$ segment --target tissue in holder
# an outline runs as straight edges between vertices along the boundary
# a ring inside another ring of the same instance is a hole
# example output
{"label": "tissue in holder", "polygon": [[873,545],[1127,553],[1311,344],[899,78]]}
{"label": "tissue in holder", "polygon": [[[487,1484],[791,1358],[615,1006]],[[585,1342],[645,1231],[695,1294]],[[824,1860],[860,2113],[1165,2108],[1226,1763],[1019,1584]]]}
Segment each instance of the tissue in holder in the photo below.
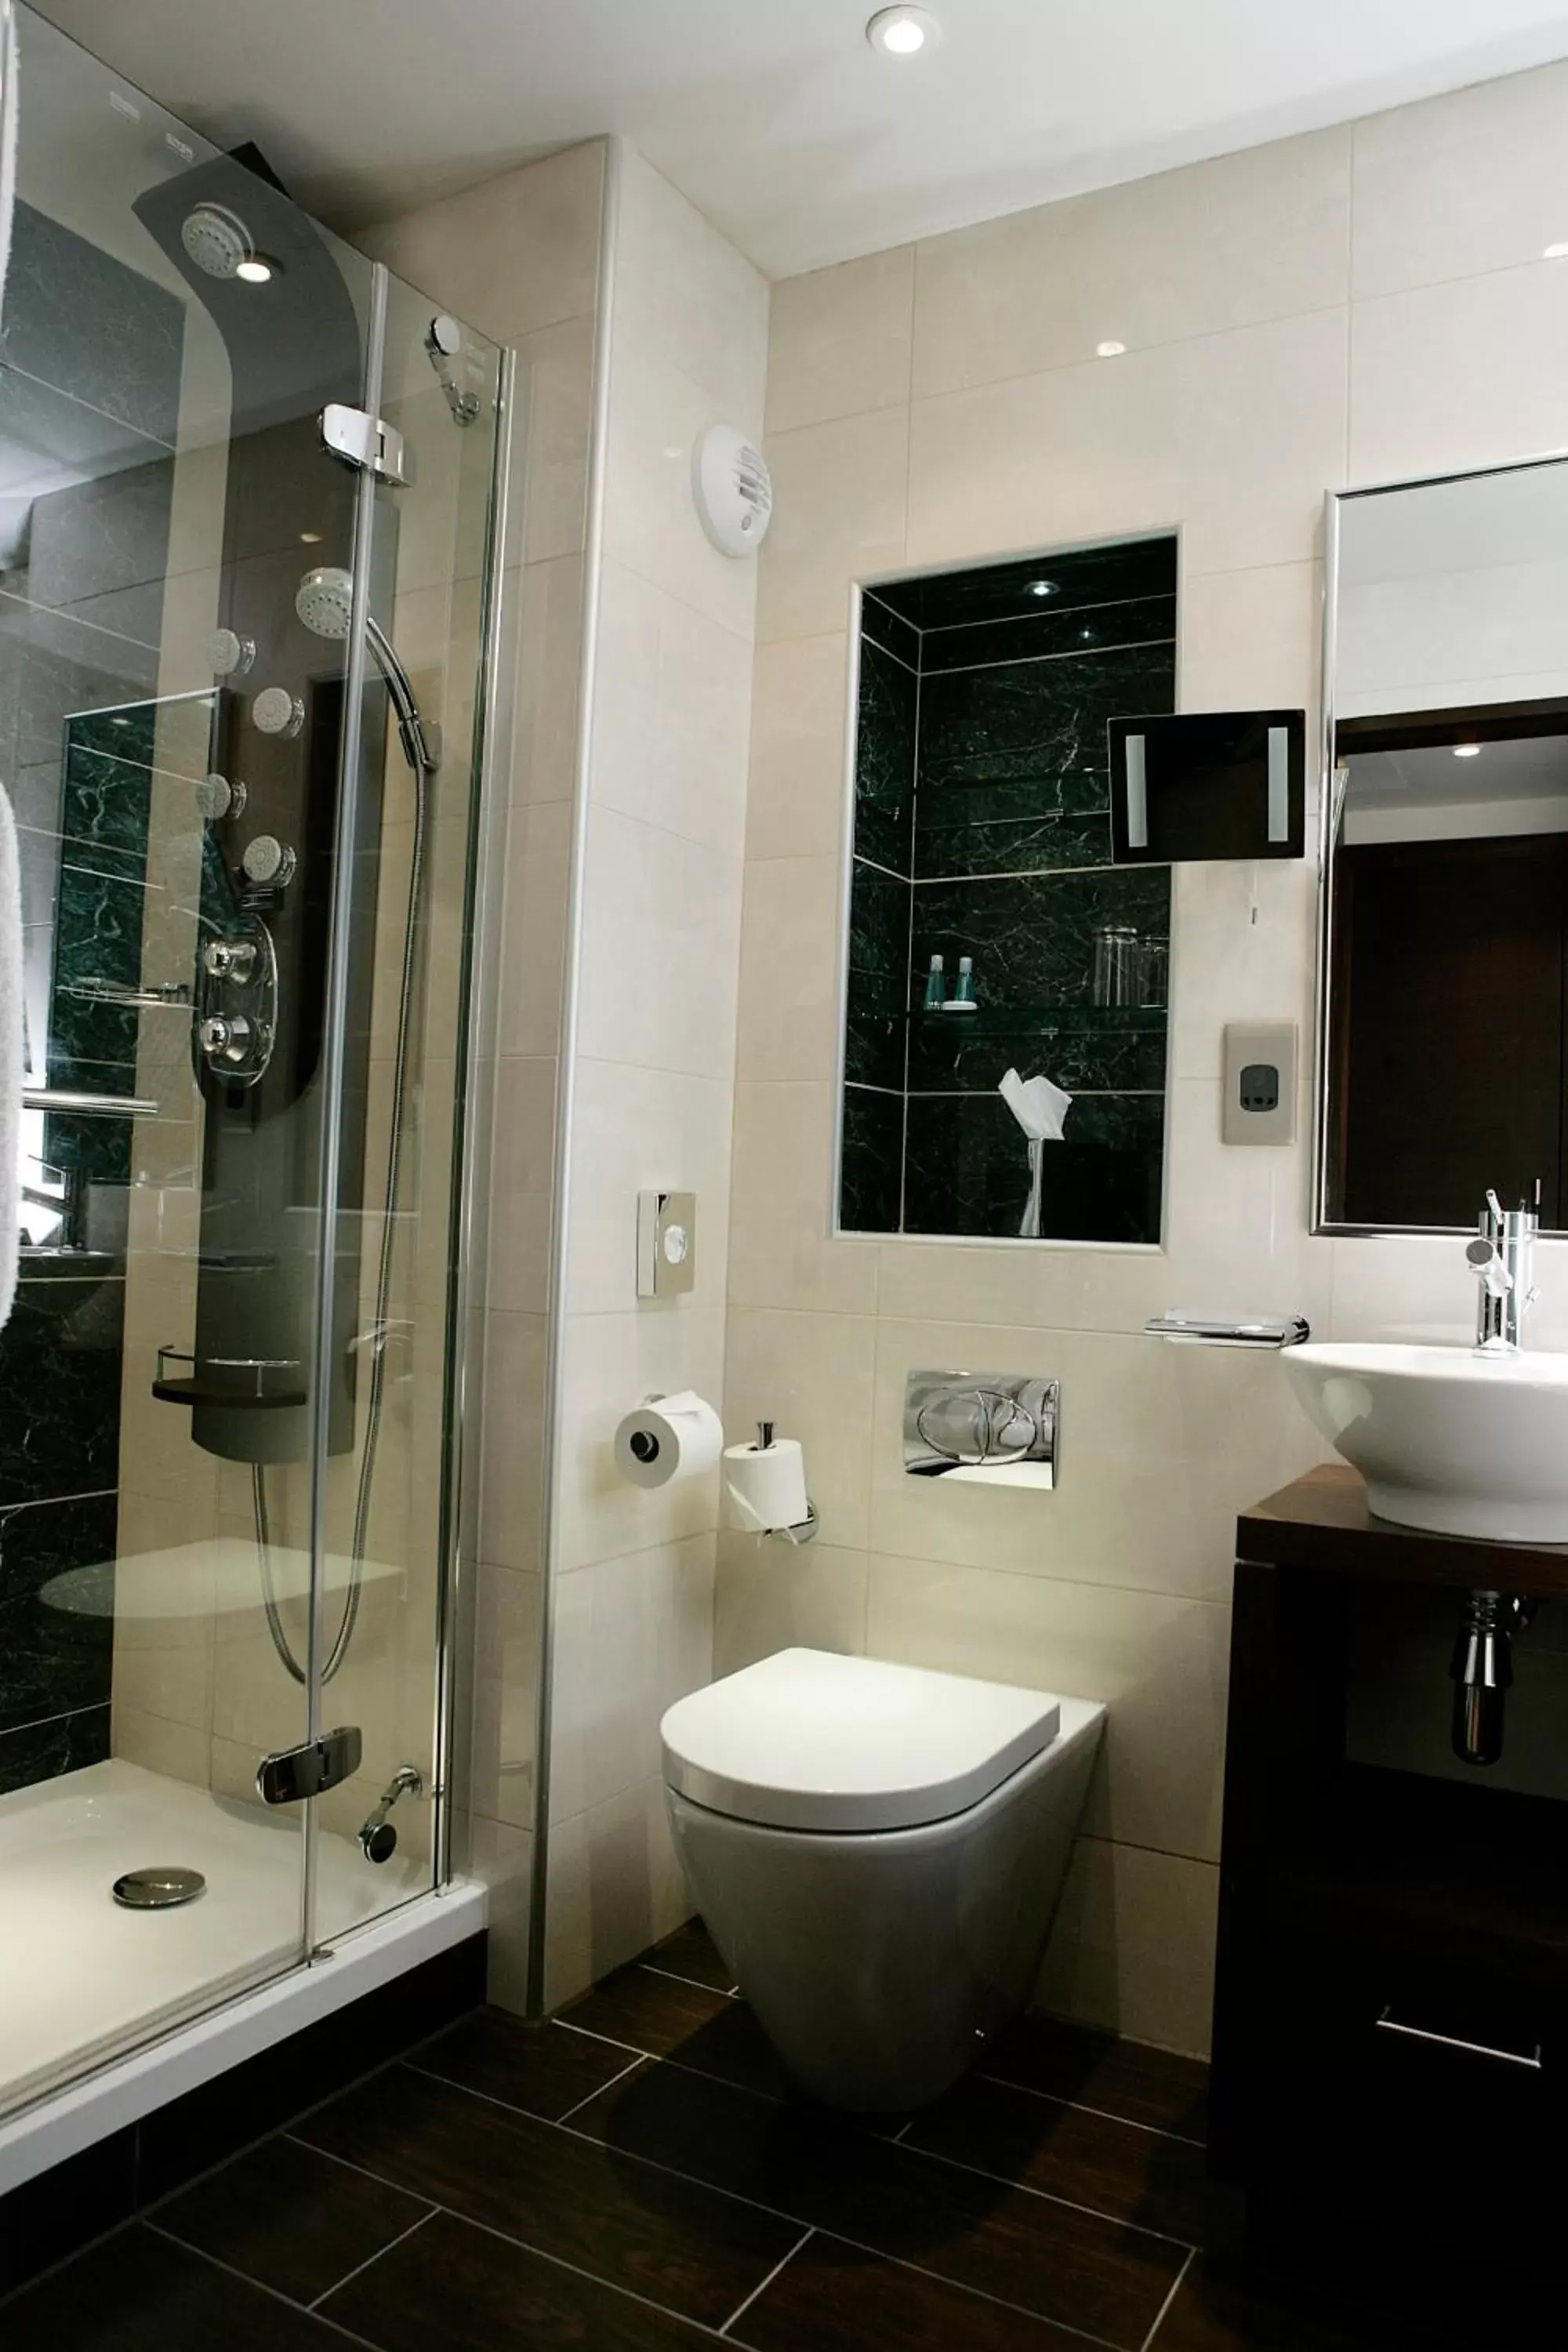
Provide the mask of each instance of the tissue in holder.
{"label": "tissue in holder", "polygon": [[616,1468],[628,1482],[644,1488],[656,1488],[715,1467],[723,1450],[722,1426],[716,1411],[695,1392],[689,1391],[649,1400],[623,1418],[615,1435]]}
{"label": "tissue in holder", "polygon": [[798,1441],[780,1438],[764,1449],[752,1443],[732,1446],[724,1451],[723,1465],[727,1494],[734,1524],[750,1532],[762,1534],[805,1526],[809,1515],[802,1447]]}
{"label": "tissue in holder", "polygon": [[1025,1083],[1015,1066],[1005,1073],[997,1088],[1026,1136],[1030,1185],[1029,1196],[1020,1230],[1021,1237],[1037,1238],[1040,1236],[1043,1182],[1042,1143],[1063,1139],[1066,1116],[1072,1107],[1073,1097],[1040,1074]]}

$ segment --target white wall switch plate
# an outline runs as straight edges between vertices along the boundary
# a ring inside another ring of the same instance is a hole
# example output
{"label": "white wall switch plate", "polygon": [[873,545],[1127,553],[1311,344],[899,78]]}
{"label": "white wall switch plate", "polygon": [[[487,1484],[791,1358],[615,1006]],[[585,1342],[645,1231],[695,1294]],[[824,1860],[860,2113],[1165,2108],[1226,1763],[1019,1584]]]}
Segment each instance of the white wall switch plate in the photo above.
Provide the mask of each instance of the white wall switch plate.
{"label": "white wall switch plate", "polygon": [[1226,1024],[1224,1033],[1224,1071],[1222,1139],[1227,1144],[1286,1146],[1295,1141],[1297,1122],[1298,1031],[1295,1023]]}

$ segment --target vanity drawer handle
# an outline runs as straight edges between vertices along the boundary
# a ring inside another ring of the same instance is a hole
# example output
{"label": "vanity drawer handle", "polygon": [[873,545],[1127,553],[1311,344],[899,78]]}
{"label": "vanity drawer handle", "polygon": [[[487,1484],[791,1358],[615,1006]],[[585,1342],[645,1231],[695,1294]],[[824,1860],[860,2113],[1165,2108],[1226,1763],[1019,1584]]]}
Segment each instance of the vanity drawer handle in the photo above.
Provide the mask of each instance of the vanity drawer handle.
{"label": "vanity drawer handle", "polygon": [[1493,2046],[1443,2033],[1396,2020],[1386,2005],[1375,2021],[1375,2030],[1434,2044],[1537,2072],[1542,2071],[1541,2045],[1536,2044],[1531,2053]]}

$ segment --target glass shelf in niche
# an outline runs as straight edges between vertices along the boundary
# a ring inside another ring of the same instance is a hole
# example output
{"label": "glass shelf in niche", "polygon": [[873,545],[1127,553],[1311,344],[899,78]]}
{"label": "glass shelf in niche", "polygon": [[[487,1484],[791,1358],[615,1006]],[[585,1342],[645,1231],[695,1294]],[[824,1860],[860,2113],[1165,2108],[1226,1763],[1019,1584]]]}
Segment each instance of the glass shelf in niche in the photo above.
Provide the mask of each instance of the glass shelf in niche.
{"label": "glass shelf in niche", "polygon": [[926,1029],[959,1036],[1005,1036],[1026,1032],[1033,1035],[1050,1035],[1063,1033],[1094,1034],[1157,1034],[1165,1031],[1169,1007],[1090,1006],[979,1007],[974,1013],[964,1014],[921,1007],[913,1007],[905,1017]]}

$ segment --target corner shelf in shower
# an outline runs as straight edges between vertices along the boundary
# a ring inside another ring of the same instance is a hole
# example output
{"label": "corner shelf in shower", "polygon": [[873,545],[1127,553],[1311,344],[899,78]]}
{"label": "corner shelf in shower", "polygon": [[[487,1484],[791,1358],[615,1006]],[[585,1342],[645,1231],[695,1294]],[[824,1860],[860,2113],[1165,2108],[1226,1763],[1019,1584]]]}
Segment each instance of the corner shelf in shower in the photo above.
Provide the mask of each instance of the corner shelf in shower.
{"label": "corner shelf in shower", "polygon": [[1168,1006],[1152,1007],[981,1007],[972,1013],[963,1014],[916,1007],[906,1017],[931,1032],[971,1037],[1054,1034],[1063,1033],[1089,1034],[1163,1034],[1168,1020]]}

